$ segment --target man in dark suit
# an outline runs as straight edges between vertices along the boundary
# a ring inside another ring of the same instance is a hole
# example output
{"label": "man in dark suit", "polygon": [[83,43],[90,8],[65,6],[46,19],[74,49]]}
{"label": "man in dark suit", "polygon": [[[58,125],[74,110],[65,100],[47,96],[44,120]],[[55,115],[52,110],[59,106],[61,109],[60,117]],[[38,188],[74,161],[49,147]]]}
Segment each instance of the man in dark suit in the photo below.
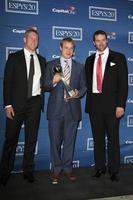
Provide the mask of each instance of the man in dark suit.
{"label": "man in dark suit", "polygon": [[[80,98],[84,95],[86,91],[86,87],[84,71],[84,67],[79,63],[72,59],[75,47],[75,43],[72,39],[68,37],[63,39],[60,44],[60,48],[61,54],[60,58],[49,62],[46,69],[46,78],[45,84],[46,88],[50,90],[50,94],[48,102],[47,117],[49,121],[49,133],[51,149],[52,171],[52,183],[57,184],[59,180],[59,176],[61,171],[63,170],[67,178],[71,181],[77,180],[75,176],[72,172],[72,162],[75,142],[78,125],[81,118],[81,105]],[[70,98],[67,94],[62,81],[62,76],[64,77],[64,78],[74,91],[73,95]],[[62,70],[62,75],[59,73],[54,73],[54,68],[60,65]],[[60,148],[63,143],[63,149]]]}
{"label": "man in dark suit", "polygon": [[5,140],[4,144],[2,157],[0,165],[0,184],[6,186],[8,180],[14,164],[15,154],[17,144],[20,130],[23,123],[24,123],[25,135],[25,144],[23,160],[23,173],[24,179],[26,179],[30,182],[36,181],[33,175],[34,167],[34,155],[37,138],[41,112],[41,109],[43,109],[44,95],[44,70],[46,63],[45,58],[35,52],[38,45],[38,40],[39,36],[37,31],[33,29],[30,29],[25,32],[24,37],[24,49],[11,54],[10,54],[6,63],[4,77],[4,86],[3,90],[4,100],[4,107],[6,115],[6,127]]}
{"label": "man in dark suit", "polygon": [[[93,137],[94,141],[94,155],[96,172],[94,177],[99,177],[106,172],[106,164],[108,165],[108,169],[111,181],[118,181],[117,174],[119,170],[120,160],[119,133],[119,125],[120,119],[124,113],[127,96],[128,90],[128,79],[127,64],[126,59],[124,55],[120,53],[112,51],[108,48],[108,44],[107,35],[103,30],[99,30],[94,33],[93,38],[93,42],[97,52],[86,59],[85,67],[87,83],[86,111],[88,113],[89,113],[92,130]],[[106,160],[106,155],[105,136],[107,136],[107,153],[108,157]]]}

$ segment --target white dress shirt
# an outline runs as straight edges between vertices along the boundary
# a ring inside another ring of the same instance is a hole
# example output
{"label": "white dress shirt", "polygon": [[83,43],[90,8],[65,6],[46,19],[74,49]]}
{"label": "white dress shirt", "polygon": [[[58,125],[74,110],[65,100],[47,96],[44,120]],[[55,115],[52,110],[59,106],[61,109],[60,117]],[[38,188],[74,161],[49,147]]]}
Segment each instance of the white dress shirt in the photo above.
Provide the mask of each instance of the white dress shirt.
{"label": "white dress shirt", "polygon": [[[34,63],[34,72],[33,81],[32,96],[40,95],[41,93],[40,81],[41,73],[40,65],[37,54],[34,52],[32,54],[33,55]],[[29,76],[30,65],[30,63],[31,55],[30,57],[31,53],[26,49],[24,47],[24,53],[26,62],[27,72],[27,80]]]}
{"label": "white dress shirt", "polygon": [[103,54],[101,55],[102,63],[102,77],[104,78],[105,67],[106,65],[107,60],[109,53],[109,48],[108,47],[101,53],[102,52],[99,53],[98,50],[96,53],[94,62],[93,75],[92,90],[93,93],[99,93],[99,91],[97,89],[97,81],[96,74],[97,62],[99,55],[100,54]]}

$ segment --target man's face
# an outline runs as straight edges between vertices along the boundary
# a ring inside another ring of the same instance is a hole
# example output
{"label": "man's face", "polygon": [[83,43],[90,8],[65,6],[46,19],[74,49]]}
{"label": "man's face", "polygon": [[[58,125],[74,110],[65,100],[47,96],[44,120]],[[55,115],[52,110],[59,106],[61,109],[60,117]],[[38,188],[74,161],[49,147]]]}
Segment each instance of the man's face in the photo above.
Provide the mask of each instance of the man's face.
{"label": "man's face", "polygon": [[30,51],[35,51],[38,45],[38,35],[37,34],[33,32],[29,32],[29,34],[28,32],[24,39],[25,48]]}
{"label": "man's face", "polygon": [[63,44],[62,48],[60,45],[60,48],[61,54],[64,58],[68,59],[72,57],[74,52],[74,48],[72,43],[70,42],[64,41]]}
{"label": "man's face", "polygon": [[97,35],[95,37],[94,45],[99,52],[103,52],[107,46],[108,42],[108,40],[107,40],[105,35],[101,34]]}

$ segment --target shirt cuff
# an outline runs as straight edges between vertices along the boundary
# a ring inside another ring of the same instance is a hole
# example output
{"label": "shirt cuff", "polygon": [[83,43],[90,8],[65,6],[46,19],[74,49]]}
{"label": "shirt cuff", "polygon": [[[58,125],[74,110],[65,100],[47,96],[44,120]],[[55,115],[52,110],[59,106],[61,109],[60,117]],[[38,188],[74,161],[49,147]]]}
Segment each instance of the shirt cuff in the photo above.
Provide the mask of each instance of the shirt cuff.
{"label": "shirt cuff", "polygon": [[4,109],[12,107],[12,105],[9,105],[5,106],[5,108]]}

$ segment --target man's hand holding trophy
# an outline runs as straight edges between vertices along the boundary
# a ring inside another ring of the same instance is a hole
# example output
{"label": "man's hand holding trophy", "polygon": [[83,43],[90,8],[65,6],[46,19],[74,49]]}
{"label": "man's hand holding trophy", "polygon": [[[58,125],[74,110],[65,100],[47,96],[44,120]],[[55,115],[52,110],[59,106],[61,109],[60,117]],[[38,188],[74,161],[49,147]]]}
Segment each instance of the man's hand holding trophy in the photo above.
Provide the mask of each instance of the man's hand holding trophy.
{"label": "man's hand holding trophy", "polygon": [[79,93],[77,89],[72,89],[70,85],[66,82],[62,72],[62,68],[60,64],[59,64],[55,66],[54,65],[53,71],[54,75],[53,80],[53,84],[56,84],[60,81],[62,81],[64,89],[65,89],[67,96],[65,98],[66,102],[67,101],[71,99],[80,97],[79,96]]}

